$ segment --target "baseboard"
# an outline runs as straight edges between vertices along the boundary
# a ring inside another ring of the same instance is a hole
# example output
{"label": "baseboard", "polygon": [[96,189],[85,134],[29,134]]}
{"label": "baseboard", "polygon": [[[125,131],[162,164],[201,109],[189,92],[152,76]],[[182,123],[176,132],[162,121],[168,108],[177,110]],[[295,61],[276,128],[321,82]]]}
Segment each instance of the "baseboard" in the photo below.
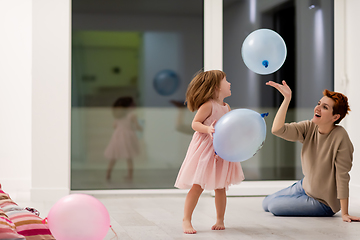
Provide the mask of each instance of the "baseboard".
{"label": "baseboard", "polygon": [[[187,194],[189,190],[179,189],[125,189],[123,190],[72,190],[71,193],[74,194],[82,194],[95,195],[93,196],[100,195],[153,195],[170,195]],[[208,194],[210,194],[211,190],[204,190],[203,193]]]}
{"label": "baseboard", "polygon": [[[277,191],[287,187],[291,185],[296,182],[295,180],[293,181],[245,181],[238,185],[230,186],[227,192],[227,196],[263,196],[271,194]],[[138,194],[142,195],[153,194],[186,194],[189,190],[173,189],[136,189],[132,190],[74,190],[70,193],[79,193],[93,195],[98,195],[117,194],[122,195],[133,194],[137,195]],[[214,191],[205,190],[203,193],[208,193],[214,197]]]}
{"label": "baseboard", "polygon": [[0,182],[2,186],[2,190],[8,194],[15,202],[21,201],[25,201],[25,202],[30,200],[30,195],[31,181],[28,179],[1,179]]}
{"label": "baseboard", "polygon": [[2,189],[6,192],[14,192],[25,191],[29,191],[31,187],[31,181],[28,179],[1,179],[0,182],[2,186]]}
{"label": "baseboard", "polygon": [[[291,185],[296,182],[295,180],[293,181],[245,181],[238,185],[236,185],[230,186],[227,192],[227,196],[265,196],[276,192]],[[214,191],[212,191],[211,195],[214,196]]]}
{"label": "baseboard", "polygon": [[70,192],[71,191],[67,188],[32,188],[30,192],[31,192],[31,201],[57,201],[61,198],[69,194]]}

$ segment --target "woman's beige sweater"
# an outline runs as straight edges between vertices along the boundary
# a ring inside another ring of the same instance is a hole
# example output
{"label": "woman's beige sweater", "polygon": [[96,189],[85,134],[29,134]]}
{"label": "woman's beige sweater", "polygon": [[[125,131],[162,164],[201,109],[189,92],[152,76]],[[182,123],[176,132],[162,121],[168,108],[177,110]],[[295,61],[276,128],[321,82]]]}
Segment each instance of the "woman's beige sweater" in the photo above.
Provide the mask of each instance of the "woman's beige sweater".
{"label": "woman's beige sweater", "polygon": [[302,170],[304,175],[303,188],[308,196],[312,197],[321,202],[329,206],[336,214],[340,209],[340,203],[339,199],[344,199],[349,197],[349,181],[350,179],[349,172],[352,166],[353,152],[353,146],[349,137],[345,129],[338,125],[330,132],[326,134],[321,134],[318,130],[318,126],[311,121],[307,120],[302,122],[286,124],[280,129],[272,134],[289,141],[298,141],[302,143],[301,158]]}

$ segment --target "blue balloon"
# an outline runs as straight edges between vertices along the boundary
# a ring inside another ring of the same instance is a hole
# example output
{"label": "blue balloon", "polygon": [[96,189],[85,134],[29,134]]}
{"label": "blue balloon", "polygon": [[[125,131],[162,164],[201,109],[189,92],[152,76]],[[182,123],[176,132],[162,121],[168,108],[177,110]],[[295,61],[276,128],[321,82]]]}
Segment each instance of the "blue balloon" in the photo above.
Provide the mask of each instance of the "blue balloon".
{"label": "blue balloon", "polygon": [[155,76],[154,80],[153,85],[155,89],[160,95],[167,96],[173,94],[177,89],[179,85],[180,81],[178,76],[174,71],[170,70],[163,70],[159,72]]}
{"label": "blue balloon", "polygon": [[266,124],[263,117],[267,114],[261,114],[249,109],[236,109],[227,113],[220,118],[215,125],[215,131],[213,135],[213,144],[216,154],[225,160],[232,162],[242,162],[252,157],[260,150],[264,143],[266,136]]}
{"label": "blue balloon", "polygon": [[279,69],[283,64],[286,58],[287,52],[286,44],[280,35],[274,31],[269,29],[258,29],[249,34],[244,41],[242,47],[242,57],[245,64],[249,69],[256,73],[264,75],[273,73]]}

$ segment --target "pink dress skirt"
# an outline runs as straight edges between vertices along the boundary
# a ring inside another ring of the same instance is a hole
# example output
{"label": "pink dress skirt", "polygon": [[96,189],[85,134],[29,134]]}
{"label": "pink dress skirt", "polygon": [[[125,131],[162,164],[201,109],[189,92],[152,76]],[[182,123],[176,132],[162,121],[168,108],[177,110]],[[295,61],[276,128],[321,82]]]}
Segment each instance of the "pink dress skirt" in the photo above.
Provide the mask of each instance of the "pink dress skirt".
{"label": "pink dress skirt", "polygon": [[116,127],[106,148],[104,152],[104,156],[108,159],[128,159],[133,158],[139,155],[140,151],[139,143],[133,121],[134,117],[134,113],[130,112],[128,115],[122,118],[116,119]]}
{"label": "pink dress skirt", "polygon": [[[225,188],[227,190],[230,185],[238,184],[244,180],[244,176],[240,162],[230,162],[223,159],[216,155],[213,146],[213,142],[209,134],[203,133],[195,132],[189,145],[187,153],[179,172],[174,186],[181,189],[190,189],[195,184],[200,185],[202,189],[212,190]],[[229,111],[227,105],[223,106],[212,100],[212,114],[203,123],[209,127],[214,120],[219,120],[221,116],[222,116]]]}

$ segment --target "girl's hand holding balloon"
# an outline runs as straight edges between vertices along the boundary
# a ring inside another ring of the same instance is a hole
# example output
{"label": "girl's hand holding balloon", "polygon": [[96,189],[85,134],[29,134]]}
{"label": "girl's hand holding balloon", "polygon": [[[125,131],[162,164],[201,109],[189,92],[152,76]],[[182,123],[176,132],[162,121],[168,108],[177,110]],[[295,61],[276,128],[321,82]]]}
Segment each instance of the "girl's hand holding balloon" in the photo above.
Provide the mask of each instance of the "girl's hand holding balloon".
{"label": "girl's hand holding balloon", "polygon": [[208,128],[208,132],[212,140],[213,138],[213,134],[215,131],[214,124],[215,126],[216,121],[216,119]]}
{"label": "girl's hand holding balloon", "polygon": [[282,84],[279,84],[272,81],[267,82],[266,85],[269,85],[275,88],[283,95],[285,99],[291,100],[292,94],[292,92],[290,88],[286,83],[284,79],[282,82]]}

